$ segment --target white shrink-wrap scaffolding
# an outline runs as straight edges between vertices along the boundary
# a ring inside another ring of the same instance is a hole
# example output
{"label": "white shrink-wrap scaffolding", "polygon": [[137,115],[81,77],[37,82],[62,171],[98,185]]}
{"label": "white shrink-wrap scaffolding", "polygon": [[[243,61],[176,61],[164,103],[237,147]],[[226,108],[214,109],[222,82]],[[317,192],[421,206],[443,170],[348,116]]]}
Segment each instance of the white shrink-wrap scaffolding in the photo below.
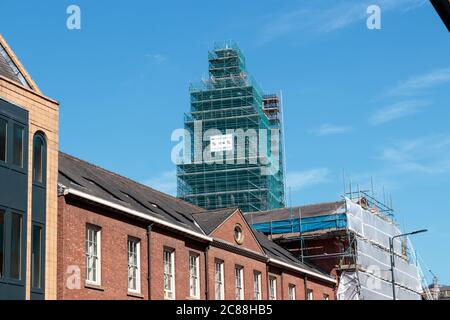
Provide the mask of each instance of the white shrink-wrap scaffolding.
{"label": "white shrink-wrap scaffolding", "polygon": [[[338,294],[339,299],[353,299],[369,300],[392,299],[391,267],[390,238],[402,234],[397,226],[384,216],[364,209],[350,199],[346,199],[347,209],[347,228],[355,234],[356,244],[356,262],[358,266],[358,270],[354,272],[344,272],[341,276]],[[419,268],[415,263],[415,257],[403,258],[402,241],[397,237],[394,241],[395,261],[394,275],[396,287],[396,299],[403,300],[416,300],[421,299],[422,285]],[[414,256],[414,252],[409,242],[409,251]]]}

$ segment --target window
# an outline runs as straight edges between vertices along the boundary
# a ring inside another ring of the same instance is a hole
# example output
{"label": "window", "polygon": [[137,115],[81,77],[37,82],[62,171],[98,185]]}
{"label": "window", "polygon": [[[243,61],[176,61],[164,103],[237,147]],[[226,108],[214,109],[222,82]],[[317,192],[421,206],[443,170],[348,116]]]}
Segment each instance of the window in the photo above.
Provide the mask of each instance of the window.
{"label": "window", "polygon": [[44,182],[45,162],[45,141],[42,135],[38,134],[36,134],[34,138],[33,145],[33,182],[43,183]]}
{"label": "window", "polygon": [[288,289],[288,296],[289,300],[296,300],[296,286],[292,284],[289,284]]}
{"label": "window", "polygon": [[215,263],[215,299],[218,300],[224,300],[224,265],[223,261],[218,261],[218,259]]}
{"label": "window", "polygon": [[274,277],[270,277],[269,280],[269,300],[275,300],[277,299],[276,294],[276,289],[277,291],[276,284],[276,278]]}
{"label": "window", "polygon": [[8,124],[6,120],[0,118],[0,161],[5,162],[7,161],[7,130]]}
{"label": "window", "polygon": [[174,250],[170,249],[165,249],[163,254],[164,274],[164,298],[167,299],[175,299],[175,287],[174,276],[175,278],[174,271]]}
{"label": "window", "polygon": [[199,298],[200,297],[199,290],[200,285],[199,276],[199,255],[193,253],[189,255],[189,268],[190,290],[190,296],[195,298]]}
{"label": "window", "polygon": [[42,287],[42,230],[42,226],[33,225],[32,230],[32,246],[31,251],[32,249],[31,258],[31,283],[33,288],[41,289]]}
{"label": "window", "polygon": [[234,228],[234,237],[235,241],[239,244],[242,244],[244,239],[242,228],[240,225],[236,225]]}
{"label": "window", "polygon": [[235,269],[235,299],[238,300],[244,300],[244,290],[243,267],[239,266],[236,266]]}
{"label": "window", "polygon": [[140,282],[140,241],[136,239],[130,238],[128,240],[128,291],[138,293],[140,293],[141,289]]}
{"label": "window", "polygon": [[18,166],[22,168],[23,166],[23,153],[24,131],[24,127],[20,126],[21,125],[14,124],[13,139],[13,164]]}
{"label": "window", "polygon": [[22,216],[16,212],[11,215],[11,241],[10,264],[10,272],[11,278],[19,280],[21,279],[21,266],[22,244]]}
{"label": "window", "polygon": [[323,296],[323,300],[329,300],[329,295],[328,294],[324,294]]}
{"label": "window", "polygon": [[314,300],[313,290],[309,289],[307,289],[307,300]]}
{"label": "window", "polygon": [[254,291],[254,300],[260,300],[262,299],[261,294],[261,273],[256,271],[255,271],[253,275]]}
{"label": "window", "polygon": [[86,281],[91,284],[100,285],[101,283],[101,258],[100,254],[101,236],[101,232],[99,228],[94,226],[88,226],[86,229]]}
{"label": "window", "polygon": [[5,218],[5,211],[1,209],[0,210],[0,278],[2,278],[4,274],[4,240],[5,232],[4,234]]}

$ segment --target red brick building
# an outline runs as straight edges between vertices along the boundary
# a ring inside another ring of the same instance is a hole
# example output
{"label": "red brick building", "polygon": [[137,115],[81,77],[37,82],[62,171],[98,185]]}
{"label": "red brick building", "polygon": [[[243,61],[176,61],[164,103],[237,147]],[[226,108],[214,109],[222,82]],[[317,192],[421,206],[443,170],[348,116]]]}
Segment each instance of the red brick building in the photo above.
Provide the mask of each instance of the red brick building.
{"label": "red brick building", "polygon": [[293,300],[314,299],[335,299],[336,280],[323,272],[303,263],[290,253],[251,228],[239,209],[208,211],[152,189],[123,177],[65,154],[60,154],[59,163],[58,206],[58,278],[57,299],[223,299],[264,299]]}

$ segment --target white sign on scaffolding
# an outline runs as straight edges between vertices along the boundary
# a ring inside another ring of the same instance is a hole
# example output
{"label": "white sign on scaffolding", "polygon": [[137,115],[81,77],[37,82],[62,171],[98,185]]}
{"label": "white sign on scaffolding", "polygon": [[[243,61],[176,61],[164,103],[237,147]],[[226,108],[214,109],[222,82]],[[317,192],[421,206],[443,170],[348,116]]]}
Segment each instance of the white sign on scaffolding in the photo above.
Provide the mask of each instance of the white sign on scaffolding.
{"label": "white sign on scaffolding", "polygon": [[210,139],[210,148],[211,152],[233,151],[233,135],[231,134],[227,134],[225,135],[221,135],[211,136]]}

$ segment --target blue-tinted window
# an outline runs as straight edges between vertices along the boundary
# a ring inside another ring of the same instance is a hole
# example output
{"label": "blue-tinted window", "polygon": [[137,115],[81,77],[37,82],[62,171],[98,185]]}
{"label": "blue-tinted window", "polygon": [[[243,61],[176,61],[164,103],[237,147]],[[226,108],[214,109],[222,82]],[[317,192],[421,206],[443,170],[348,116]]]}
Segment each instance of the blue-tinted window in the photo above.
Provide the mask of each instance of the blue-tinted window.
{"label": "blue-tinted window", "polygon": [[14,124],[13,139],[13,164],[18,166],[22,168],[23,167],[24,141],[24,127],[17,124]]}
{"label": "blue-tinted window", "polygon": [[38,134],[34,136],[33,147],[33,182],[36,182],[43,183],[44,179],[45,165],[45,153],[46,155],[45,148],[45,141],[43,137],[39,134]]}
{"label": "blue-tinted window", "polygon": [[19,280],[21,279],[21,267],[22,245],[22,216],[14,212],[11,216],[11,241],[10,264],[10,274],[11,278]]}
{"label": "blue-tinted window", "polygon": [[0,278],[2,278],[4,274],[4,229],[5,215],[5,211],[1,209],[0,210]]}
{"label": "blue-tinted window", "polygon": [[8,125],[7,121],[1,118],[0,119],[0,161],[6,162],[7,152],[7,129]]}
{"label": "blue-tinted window", "polygon": [[31,279],[32,287],[39,289],[42,287],[42,227],[33,224],[32,233],[32,241],[31,272]]}

